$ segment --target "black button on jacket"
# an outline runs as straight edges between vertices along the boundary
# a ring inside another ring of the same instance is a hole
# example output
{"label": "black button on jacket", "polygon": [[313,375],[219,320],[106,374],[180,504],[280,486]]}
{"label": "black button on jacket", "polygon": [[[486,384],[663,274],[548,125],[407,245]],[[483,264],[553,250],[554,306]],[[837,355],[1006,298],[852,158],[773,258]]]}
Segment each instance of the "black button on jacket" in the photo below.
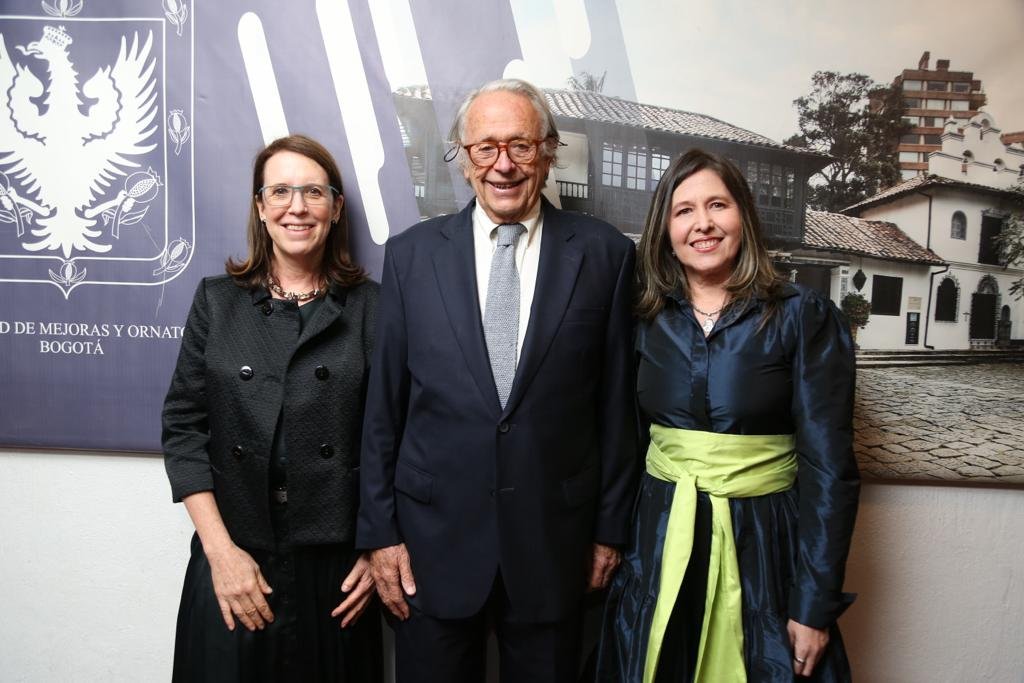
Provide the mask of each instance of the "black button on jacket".
{"label": "black button on jacket", "polygon": [[[282,415],[288,464],[288,505],[290,541],[297,545],[352,541],[358,496],[359,447],[365,384],[373,340],[378,285],[370,281],[348,289],[335,286],[299,336],[299,312],[271,303],[269,291],[243,289],[225,275],[206,278],[198,286],[188,319],[177,364],[163,410],[163,450],[174,502],[199,491],[214,491],[222,518],[236,544],[271,550],[275,548],[269,508],[268,472],[278,415]],[[329,378],[321,378],[320,369],[330,368]]]}

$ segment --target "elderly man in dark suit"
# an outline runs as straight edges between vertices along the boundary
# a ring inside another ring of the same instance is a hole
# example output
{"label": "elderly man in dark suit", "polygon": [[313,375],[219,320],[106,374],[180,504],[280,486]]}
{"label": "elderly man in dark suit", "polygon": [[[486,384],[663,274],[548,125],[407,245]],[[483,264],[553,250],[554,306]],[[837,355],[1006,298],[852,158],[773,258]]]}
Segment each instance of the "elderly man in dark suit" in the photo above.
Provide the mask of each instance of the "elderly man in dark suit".
{"label": "elderly man in dark suit", "polygon": [[373,573],[395,631],[398,681],[481,682],[488,625],[497,633],[502,681],[563,682],[575,679],[579,656],[581,598],[586,590],[605,586],[620,560],[618,547],[625,543],[635,478],[635,428],[632,414],[630,305],[635,254],[631,241],[602,220],[558,210],[540,196],[558,145],[558,132],[542,92],[518,79],[488,82],[464,100],[450,135],[476,199],[458,214],[428,220],[391,239],[387,245],[362,444],[361,505],[357,528],[357,545],[370,550]]}

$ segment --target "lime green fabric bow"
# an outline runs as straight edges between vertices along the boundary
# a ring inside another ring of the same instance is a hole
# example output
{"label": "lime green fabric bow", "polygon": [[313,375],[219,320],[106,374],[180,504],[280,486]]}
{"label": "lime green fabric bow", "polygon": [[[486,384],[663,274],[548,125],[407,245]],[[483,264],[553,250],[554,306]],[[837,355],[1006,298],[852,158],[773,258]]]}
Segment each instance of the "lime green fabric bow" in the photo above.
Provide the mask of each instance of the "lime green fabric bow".
{"label": "lime green fabric bow", "polygon": [[692,552],[698,490],[708,493],[712,506],[712,533],[707,592],[695,681],[745,681],[740,580],[728,498],[760,496],[783,491],[792,486],[796,478],[797,466],[793,435],[737,435],[678,429],[654,425],[650,429],[651,440],[646,459],[646,471],[657,479],[676,483],[662,557],[659,589],[649,636],[643,681],[649,683],[654,679],[665,632]]}

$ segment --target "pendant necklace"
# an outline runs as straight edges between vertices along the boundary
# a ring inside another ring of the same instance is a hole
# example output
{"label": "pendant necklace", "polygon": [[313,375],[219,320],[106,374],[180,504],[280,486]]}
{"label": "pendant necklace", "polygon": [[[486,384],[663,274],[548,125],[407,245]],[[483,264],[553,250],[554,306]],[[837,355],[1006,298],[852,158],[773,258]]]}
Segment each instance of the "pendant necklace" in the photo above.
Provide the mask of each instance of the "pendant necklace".
{"label": "pendant necklace", "polygon": [[277,282],[273,276],[268,276],[268,285],[269,289],[283,298],[288,301],[303,302],[312,299],[321,295],[325,290],[319,286],[307,292],[292,292],[284,290]]}
{"label": "pendant necklace", "polygon": [[706,317],[701,325],[701,326],[706,336],[712,331],[715,323],[715,319],[723,308],[710,312],[702,311],[691,303],[691,308],[696,312]]}

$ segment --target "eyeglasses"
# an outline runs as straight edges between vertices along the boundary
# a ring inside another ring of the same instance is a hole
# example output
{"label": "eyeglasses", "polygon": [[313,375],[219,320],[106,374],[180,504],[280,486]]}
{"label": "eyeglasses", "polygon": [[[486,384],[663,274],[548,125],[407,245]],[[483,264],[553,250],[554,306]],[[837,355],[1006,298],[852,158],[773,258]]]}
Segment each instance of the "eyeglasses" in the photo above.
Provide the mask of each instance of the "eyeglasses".
{"label": "eyeglasses", "polygon": [[297,185],[277,184],[260,187],[256,195],[262,198],[267,205],[278,207],[291,205],[295,191],[300,191],[304,204],[313,206],[326,204],[333,199],[333,194],[341,194],[334,186],[317,184]]}
{"label": "eyeglasses", "polygon": [[506,142],[500,142],[489,140],[462,146],[467,152],[471,162],[477,166],[482,167],[492,166],[496,162],[503,148],[512,162],[519,164],[530,163],[536,158],[540,143],[546,141],[542,139],[533,140],[522,138],[517,138]]}

